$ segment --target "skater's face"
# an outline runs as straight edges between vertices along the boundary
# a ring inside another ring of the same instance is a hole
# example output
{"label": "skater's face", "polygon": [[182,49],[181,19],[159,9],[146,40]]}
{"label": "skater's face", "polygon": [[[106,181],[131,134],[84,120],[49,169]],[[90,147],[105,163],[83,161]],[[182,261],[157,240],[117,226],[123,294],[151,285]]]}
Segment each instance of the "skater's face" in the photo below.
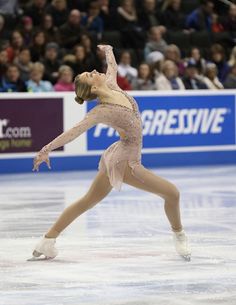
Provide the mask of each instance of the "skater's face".
{"label": "skater's face", "polygon": [[87,84],[91,86],[100,86],[105,83],[105,79],[106,77],[104,73],[100,73],[95,70],[91,71],[93,72],[86,72],[82,73],[79,77],[80,81]]}

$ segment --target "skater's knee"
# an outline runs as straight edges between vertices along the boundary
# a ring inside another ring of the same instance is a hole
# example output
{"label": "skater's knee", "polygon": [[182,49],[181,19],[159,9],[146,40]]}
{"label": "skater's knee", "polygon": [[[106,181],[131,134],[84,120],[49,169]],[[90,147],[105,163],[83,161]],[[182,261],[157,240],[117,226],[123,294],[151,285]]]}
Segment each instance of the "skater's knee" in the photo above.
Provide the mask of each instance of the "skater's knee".
{"label": "skater's knee", "polygon": [[168,202],[174,203],[178,203],[179,202],[180,194],[179,190],[178,189],[175,185],[172,185],[167,195],[167,196],[166,200],[167,198]]}

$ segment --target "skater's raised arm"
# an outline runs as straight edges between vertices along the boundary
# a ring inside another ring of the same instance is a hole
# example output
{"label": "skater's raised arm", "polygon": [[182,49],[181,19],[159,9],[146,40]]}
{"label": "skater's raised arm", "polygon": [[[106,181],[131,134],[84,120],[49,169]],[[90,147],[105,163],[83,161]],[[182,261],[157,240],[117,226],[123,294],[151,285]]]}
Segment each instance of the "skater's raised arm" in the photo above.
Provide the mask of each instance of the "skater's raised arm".
{"label": "skater's raised arm", "polygon": [[116,84],[117,80],[117,65],[116,60],[114,55],[112,46],[108,45],[98,45],[98,47],[99,49],[104,51],[105,53],[107,65],[106,77],[107,75],[108,80],[114,83],[115,82]]}
{"label": "skater's raised arm", "polygon": [[52,141],[46,145],[39,151],[34,160],[34,164],[33,171],[37,170],[38,172],[39,166],[42,162],[46,162],[49,168],[50,168],[50,164],[48,154],[49,156],[49,152],[54,150],[72,141],[82,134],[84,132],[99,122],[96,107],[93,108],[93,109],[89,111],[83,120],[67,131],[64,132]]}

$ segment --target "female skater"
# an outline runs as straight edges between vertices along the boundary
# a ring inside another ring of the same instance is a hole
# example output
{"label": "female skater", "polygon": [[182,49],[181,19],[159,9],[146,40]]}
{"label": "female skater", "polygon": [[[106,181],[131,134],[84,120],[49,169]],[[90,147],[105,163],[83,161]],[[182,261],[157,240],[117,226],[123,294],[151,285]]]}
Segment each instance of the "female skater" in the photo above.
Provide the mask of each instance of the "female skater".
{"label": "female skater", "polygon": [[55,246],[56,238],[70,223],[87,210],[91,208],[99,202],[114,188],[120,190],[123,182],[135,187],[155,194],[162,197],[165,201],[164,206],[166,215],[169,221],[173,234],[174,243],[177,253],[186,259],[190,260],[190,250],[187,239],[181,223],[179,200],[179,191],[173,184],[156,175],[144,167],[141,163],[142,133],[142,123],[137,104],[133,98],[119,88],[116,81],[117,73],[117,66],[111,45],[98,45],[98,48],[105,52],[107,64],[107,74],[99,73],[95,70],[89,73],[85,72],[79,75],[75,79],[75,83],[76,101],[81,104],[85,101],[89,101],[98,98],[98,104],[91,110],[87,114],[83,120],[69,130],[63,133],[41,149],[34,159],[34,171],[39,169],[39,165],[45,161],[50,169],[49,152],[68,143],[96,124],[103,123],[112,127],[117,130],[120,136],[120,140],[114,143],[104,151],[99,163],[98,172],[94,180],[87,193],[73,204],[66,208],[42,239],[36,246],[33,252],[33,258],[37,258],[44,254],[46,259],[57,257],[58,252]]}

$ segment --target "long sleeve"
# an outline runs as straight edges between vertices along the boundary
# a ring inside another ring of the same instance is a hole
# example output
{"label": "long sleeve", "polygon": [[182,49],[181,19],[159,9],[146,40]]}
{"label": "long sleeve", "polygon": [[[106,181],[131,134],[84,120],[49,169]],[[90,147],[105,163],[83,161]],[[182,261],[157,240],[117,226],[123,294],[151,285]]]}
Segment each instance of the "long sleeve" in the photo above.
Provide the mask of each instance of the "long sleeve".
{"label": "long sleeve", "polygon": [[99,123],[99,117],[97,109],[98,105],[91,110],[87,113],[83,120],[81,121],[69,130],[63,133],[57,137],[51,142],[45,146],[42,149],[48,152],[56,149],[72,141],[79,136],[84,132],[89,129],[93,126]]}
{"label": "long sleeve", "polygon": [[111,83],[117,83],[117,65],[115,57],[111,46],[106,46],[105,49],[105,53],[107,65],[107,73],[106,71],[107,80]]}

